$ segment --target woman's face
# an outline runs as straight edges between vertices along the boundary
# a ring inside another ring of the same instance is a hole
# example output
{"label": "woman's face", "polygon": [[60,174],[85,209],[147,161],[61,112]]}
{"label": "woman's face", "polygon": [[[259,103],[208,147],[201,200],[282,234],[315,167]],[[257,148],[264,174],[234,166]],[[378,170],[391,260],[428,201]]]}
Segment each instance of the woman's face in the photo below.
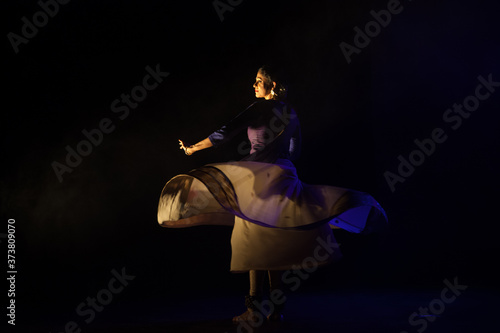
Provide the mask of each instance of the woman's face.
{"label": "woman's face", "polygon": [[270,99],[272,98],[272,88],[275,84],[273,81],[271,85],[270,83],[266,82],[266,78],[262,75],[261,71],[259,71],[256,77],[256,81],[253,86],[255,90],[255,95],[257,98],[261,98]]}

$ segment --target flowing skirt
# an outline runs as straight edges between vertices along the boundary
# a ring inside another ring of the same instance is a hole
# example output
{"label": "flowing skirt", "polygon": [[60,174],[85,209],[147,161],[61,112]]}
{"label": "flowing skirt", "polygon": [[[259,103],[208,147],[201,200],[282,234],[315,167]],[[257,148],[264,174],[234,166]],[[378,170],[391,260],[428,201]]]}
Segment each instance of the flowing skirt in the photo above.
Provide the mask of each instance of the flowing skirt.
{"label": "flowing skirt", "polygon": [[275,164],[245,161],[211,164],[193,170],[186,174],[175,176],[164,187],[160,197],[158,209],[158,222],[162,227],[178,228],[202,225],[234,225],[231,241],[232,250],[231,271],[236,272],[252,270],[281,270],[302,268],[323,265],[340,257],[340,252],[333,236],[332,229],[341,228],[351,232],[366,233],[384,226],[387,222],[386,214],[382,208],[369,194],[348,189],[324,185],[311,185],[301,182],[292,163],[287,160],[280,160]]}

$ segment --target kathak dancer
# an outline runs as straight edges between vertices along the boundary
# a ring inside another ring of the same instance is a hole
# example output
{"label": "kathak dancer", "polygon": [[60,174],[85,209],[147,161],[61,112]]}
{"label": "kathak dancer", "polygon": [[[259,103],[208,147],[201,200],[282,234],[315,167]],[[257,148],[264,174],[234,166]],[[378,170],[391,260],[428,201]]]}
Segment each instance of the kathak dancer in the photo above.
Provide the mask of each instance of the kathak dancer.
{"label": "kathak dancer", "polygon": [[[270,321],[283,321],[284,300],[282,275],[285,270],[316,267],[330,263],[341,256],[337,246],[327,250],[318,251],[319,244],[336,244],[332,230],[338,227],[354,233],[370,232],[387,222],[385,212],[369,194],[348,189],[324,185],[309,185],[300,181],[292,161],[298,156],[301,140],[299,119],[296,113],[285,101],[287,87],[270,66],[263,66],[258,71],[253,86],[257,100],[223,127],[196,144],[189,145],[179,139],[180,147],[188,156],[207,148],[219,146],[231,140],[240,132],[246,131],[249,143],[238,148],[246,153],[240,161],[209,164],[172,178],[164,187],[160,197],[158,209],[158,222],[162,227],[177,228],[204,225],[233,225],[231,240],[232,255],[230,266],[231,272],[249,272],[250,289],[245,298],[246,312],[232,318],[234,322],[257,322],[265,318]],[[261,305],[266,296],[263,286],[266,276],[269,280],[268,309],[265,314]]]}

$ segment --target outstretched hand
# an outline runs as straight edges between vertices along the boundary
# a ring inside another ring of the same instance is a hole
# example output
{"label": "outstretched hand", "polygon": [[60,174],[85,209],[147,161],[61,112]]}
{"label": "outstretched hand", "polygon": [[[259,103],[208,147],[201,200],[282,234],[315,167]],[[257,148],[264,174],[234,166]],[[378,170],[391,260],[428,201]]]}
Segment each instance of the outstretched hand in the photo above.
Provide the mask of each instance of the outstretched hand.
{"label": "outstretched hand", "polygon": [[186,155],[191,155],[196,152],[213,146],[212,141],[208,138],[205,139],[193,145],[187,145],[181,140],[179,140],[180,149],[183,149]]}
{"label": "outstretched hand", "polygon": [[189,150],[191,150],[191,146],[187,146],[182,140],[179,140],[180,149],[183,149],[186,155],[191,155],[192,153],[193,152]]}

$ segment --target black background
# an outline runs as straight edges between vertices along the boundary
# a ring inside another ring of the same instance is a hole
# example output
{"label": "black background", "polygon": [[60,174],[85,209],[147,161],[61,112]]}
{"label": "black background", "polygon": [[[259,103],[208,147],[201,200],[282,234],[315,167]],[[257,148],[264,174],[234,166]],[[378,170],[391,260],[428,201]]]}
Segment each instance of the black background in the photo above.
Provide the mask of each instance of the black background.
{"label": "black background", "polygon": [[[204,164],[238,158],[234,145],[204,151],[188,158],[178,148],[177,139],[198,142],[254,101],[252,83],[259,65],[276,62],[286,70],[291,82],[290,99],[301,119],[304,141],[302,157],[296,162],[300,178],[307,183],[336,185],[369,192],[381,203],[389,216],[390,230],[383,235],[361,236],[340,232],[336,234],[344,249],[344,261],[324,269],[308,281],[305,288],[337,286],[402,287],[417,288],[442,286],[442,280],[456,278],[473,289],[498,289],[495,268],[498,249],[498,174],[500,87],[455,131],[441,119],[445,111],[474,93],[480,75],[500,82],[499,5],[492,1],[402,1],[403,10],[348,63],[338,45],[343,41],[353,45],[354,29],[374,20],[369,11],[387,9],[387,1],[244,1],[220,20],[210,1],[70,1],[15,53],[8,39],[4,38],[4,93],[2,119],[2,233],[6,233],[8,217],[16,220],[17,301],[19,322],[28,321],[28,309],[47,312],[55,323],[70,320],[76,305],[108,284],[112,269],[125,270],[136,277],[117,302],[158,300],[174,303],[177,298],[211,291],[244,295],[247,287],[246,276],[229,273],[231,229],[226,227],[199,227],[187,229],[162,229],[156,222],[157,201],[164,183],[173,176]],[[406,157],[416,148],[413,140],[429,138],[434,128],[443,128],[448,138],[392,193],[383,175],[387,171],[397,173],[399,155]],[[55,161],[64,163],[67,145],[74,148],[84,138],[82,131],[97,128],[102,118],[112,119],[115,129],[59,183],[51,164]],[[122,120],[111,109],[111,102],[141,83],[148,65],[171,74]],[[41,7],[34,1],[10,1],[4,4],[4,36],[11,32],[21,34],[23,15],[30,19]]]}

